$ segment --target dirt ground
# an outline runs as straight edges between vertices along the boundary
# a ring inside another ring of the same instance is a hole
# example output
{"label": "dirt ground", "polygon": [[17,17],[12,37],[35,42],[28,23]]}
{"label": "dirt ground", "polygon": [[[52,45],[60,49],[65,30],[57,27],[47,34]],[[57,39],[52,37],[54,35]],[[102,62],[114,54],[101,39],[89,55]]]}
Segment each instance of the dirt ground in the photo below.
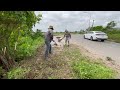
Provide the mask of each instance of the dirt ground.
{"label": "dirt ground", "polygon": [[62,51],[61,48],[59,46],[55,46],[54,48],[54,52],[58,52],[56,53],[51,54],[53,55],[49,55],[49,59],[47,61],[43,59],[44,52],[44,48],[39,48],[37,53],[34,57],[30,58],[27,59],[29,60],[24,60],[20,62],[19,66],[23,68],[27,68],[26,67],[31,69],[32,70],[28,73],[27,74],[25,78],[28,79],[57,79],[55,78],[60,79],[71,79],[75,78],[73,77],[71,68],[66,58],[66,61],[65,58],[62,58],[62,53],[61,55]]}

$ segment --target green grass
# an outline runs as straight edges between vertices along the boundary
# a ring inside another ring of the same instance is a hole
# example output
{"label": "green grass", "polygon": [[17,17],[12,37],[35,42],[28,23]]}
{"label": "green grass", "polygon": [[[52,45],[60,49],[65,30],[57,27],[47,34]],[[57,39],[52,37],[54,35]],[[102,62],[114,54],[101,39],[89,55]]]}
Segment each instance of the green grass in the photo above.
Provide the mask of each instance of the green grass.
{"label": "green grass", "polygon": [[101,64],[98,64],[84,60],[80,61],[73,63],[73,69],[74,71],[76,76],[81,79],[109,79],[114,78],[114,71],[111,69]]}
{"label": "green grass", "polygon": [[108,79],[115,78],[116,72],[110,68],[104,65],[100,62],[96,61],[98,62],[93,62],[96,60],[91,60],[91,59],[87,57],[82,55],[79,49],[75,48],[70,48],[72,49],[67,48],[69,49],[66,49],[64,53],[69,60],[72,61],[71,64],[71,66],[73,70],[75,77],[79,79]]}
{"label": "green grass", "polygon": [[11,71],[10,70],[7,74],[8,79],[24,79],[26,73],[27,73],[31,70],[28,68],[29,69],[19,67],[17,68],[13,68]]}

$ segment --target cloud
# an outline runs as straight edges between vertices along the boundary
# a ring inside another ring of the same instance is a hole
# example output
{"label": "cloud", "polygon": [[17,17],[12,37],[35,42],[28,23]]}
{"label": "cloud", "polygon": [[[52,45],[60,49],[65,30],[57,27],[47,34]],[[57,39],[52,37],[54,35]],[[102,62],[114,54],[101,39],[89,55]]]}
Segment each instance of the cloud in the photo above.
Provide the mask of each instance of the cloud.
{"label": "cloud", "polygon": [[[55,29],[55,31],[65,31],[63,30],[68,29],[70,31],[78,31],[82,29],[85,29],[89,27],[89,19],[90,21],[90,25],[92,25],[92,21],[95,20],[94,25],[94,26],[101,25],[106,26],[108,22],[113,21],[117,22],[117,27],[120,27],[120,11],[35,11],[35,14],[38,15],[40,13],[42,13],[43,18],[42,19],[40,22],[40,24],[36,24],[36,25],[33,29],[33,30],[40,29],[43,31],[47,31],[47,27],[48,29],[49,25],[53,25]],[[91,19],[90,17],[91,15]]]}

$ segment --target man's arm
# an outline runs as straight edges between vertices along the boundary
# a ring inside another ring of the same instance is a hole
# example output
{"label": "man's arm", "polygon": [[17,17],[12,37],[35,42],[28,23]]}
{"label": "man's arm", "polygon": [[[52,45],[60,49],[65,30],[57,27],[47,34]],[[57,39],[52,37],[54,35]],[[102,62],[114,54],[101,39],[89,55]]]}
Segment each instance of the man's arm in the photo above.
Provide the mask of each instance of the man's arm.
{"label": "man's arm", "polygon": [[51,34],[51,41],[55,42],[56,43],[54,39],[53,41],[53,34]]}

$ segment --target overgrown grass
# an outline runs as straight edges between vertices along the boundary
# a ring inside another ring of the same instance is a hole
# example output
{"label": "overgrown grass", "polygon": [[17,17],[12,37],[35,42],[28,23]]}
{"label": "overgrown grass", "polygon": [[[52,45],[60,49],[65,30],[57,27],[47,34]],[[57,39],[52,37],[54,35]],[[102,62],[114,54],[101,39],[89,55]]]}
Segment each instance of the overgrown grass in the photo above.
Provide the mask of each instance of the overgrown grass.
{"label": "overgrown grass", "polygon": [[119,43],[120,43],[120,33],[113,34],[109,33],[108,34],[109,40],[112,41]]}
{"label": "overgrown grass", "polygon": [[99,62],[94,62],[94,60],[90,60],[90,58],[83,56],[82,56],[80,51],[78,50],[80,49],[74,48],[70,48],[72,49],[67,48],[69,49],[66,49],[64,53],[69,60],[72,61],[71,65],[75,76],[80,79],[108,79],[115,78],[116,72]]}

